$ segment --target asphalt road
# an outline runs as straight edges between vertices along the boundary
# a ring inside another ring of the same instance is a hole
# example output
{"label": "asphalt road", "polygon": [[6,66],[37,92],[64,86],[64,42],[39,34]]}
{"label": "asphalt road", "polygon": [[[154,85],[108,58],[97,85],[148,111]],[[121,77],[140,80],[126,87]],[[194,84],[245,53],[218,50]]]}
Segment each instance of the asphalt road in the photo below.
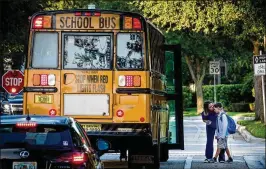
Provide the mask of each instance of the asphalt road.
{"label": "asphalt road", "polygon": [[[231,153],[233,156],[234,162],[229,164],[230,163],[203,163],[205,156],[204,156],[206,140],[205,124],[199,119],[194,119],[184,118],[184,132],[185,146],[185,150],[170,150],[170,157],[168,161],[161,164],[161,169],[210,169],[214,168],[219,169],[265,169],[265,141],[259,141],[250,143],[245,141],[243,137],[238,133],[229,136],[228,142]],[[102,157],[102,160],[105,161],[105,168],[127,168],[127,162],[118,162],[119,156],[118,154],[107,154]],[[214,146],[216,151],[216,140]]]}

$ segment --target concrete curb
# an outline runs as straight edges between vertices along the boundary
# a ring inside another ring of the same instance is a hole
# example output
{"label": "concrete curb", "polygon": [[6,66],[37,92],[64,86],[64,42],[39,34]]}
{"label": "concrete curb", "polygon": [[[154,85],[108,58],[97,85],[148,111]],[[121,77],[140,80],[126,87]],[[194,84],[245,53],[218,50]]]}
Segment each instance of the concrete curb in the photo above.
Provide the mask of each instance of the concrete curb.
{"label": "concrete curb", "polygon": [[264,167],[265,168],[266,168],[265,165],[265,155],[261,157],[260,161]]}
{"label": "concrete curb", "polygon": [[252,135],[247,131],[245,126],[242,126],[237,124],[237,130],[243,137],[246,141],[250,143],[254,143],[257,142],[255,143],[261,142],[261,143],[265,142],[265,139],[255,137]]}

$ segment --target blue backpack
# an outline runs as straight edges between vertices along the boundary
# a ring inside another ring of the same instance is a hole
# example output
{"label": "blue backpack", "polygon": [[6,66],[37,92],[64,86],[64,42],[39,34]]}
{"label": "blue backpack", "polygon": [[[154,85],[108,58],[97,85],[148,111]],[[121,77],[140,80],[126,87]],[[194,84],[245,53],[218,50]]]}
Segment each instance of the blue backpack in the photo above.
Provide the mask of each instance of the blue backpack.
{"label": "blue backpack", "polygon": [[226,113],[222,113],[220,118],[222,122],[222,115],[225,114],[227,118],[228,124],[227,130],[229,134],[233,134],[236,133],[236,124],[233,118],[232,118],[228,115]]}

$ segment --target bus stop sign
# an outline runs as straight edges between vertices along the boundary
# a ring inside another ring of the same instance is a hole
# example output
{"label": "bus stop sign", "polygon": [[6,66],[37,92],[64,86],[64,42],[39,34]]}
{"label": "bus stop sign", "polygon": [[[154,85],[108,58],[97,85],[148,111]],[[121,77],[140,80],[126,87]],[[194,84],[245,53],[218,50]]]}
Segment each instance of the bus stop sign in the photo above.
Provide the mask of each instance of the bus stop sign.
{"label": "bus stop sign", "polygon": [[20,93],[23,89],[24,83],[24,77],[23,73],[19,70],[8,70],[2,77],[2,87],[10,94],[16,94]]}

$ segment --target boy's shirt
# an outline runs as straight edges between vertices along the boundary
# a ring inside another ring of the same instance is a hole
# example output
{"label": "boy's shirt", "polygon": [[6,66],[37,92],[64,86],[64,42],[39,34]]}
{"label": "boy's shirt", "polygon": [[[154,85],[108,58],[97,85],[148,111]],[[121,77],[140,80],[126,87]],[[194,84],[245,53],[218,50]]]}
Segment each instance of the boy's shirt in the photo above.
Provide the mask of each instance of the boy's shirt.
{"label": "boy's shirt", "polygon": [[223,112],[223,115],[221,111],[218,115],[217,120],[217,127],[215,131],[215,137],[216,135],[218,139],[227,137],[228,136],[227,125],[228,127],[228,122],[227,118],[225,114],[225,112]]}

